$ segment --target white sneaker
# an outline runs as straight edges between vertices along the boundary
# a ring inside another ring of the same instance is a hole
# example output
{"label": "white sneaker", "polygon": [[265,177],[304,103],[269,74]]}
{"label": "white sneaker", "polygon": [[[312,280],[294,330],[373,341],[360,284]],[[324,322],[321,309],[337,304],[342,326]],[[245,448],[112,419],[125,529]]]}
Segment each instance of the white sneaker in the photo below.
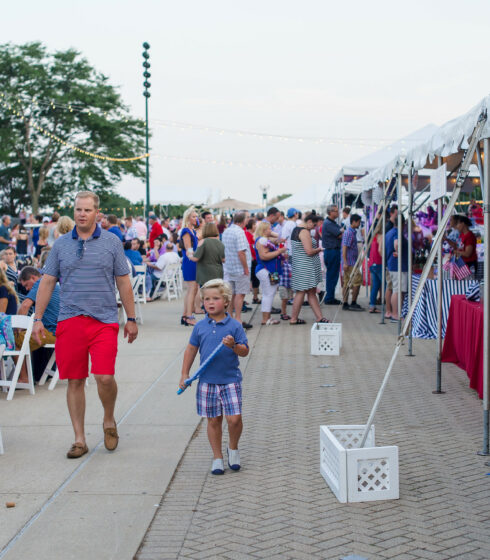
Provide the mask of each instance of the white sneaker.
{"label": "white sneaker", "polygon": [[237,471],[241,468],[240,462],[240,456],[239,451],[238,449],[234,450],[231,450],[228,446],[227,450],[228,458],[228,464],[230,468],[231,469]]}
{"label": "white sneaker", "polygon": [[212,465],[211,473],[214,475],[223,475],[224,473],[224,466],[223,459],[214,459]]}

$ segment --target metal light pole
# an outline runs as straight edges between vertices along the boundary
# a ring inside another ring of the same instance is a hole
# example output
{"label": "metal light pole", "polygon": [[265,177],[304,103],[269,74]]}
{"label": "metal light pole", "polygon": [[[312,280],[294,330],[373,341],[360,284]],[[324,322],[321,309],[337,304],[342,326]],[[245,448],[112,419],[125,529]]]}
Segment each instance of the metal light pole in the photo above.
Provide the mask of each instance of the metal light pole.
{"label": "metal light pole", "polygon": [[[143,86],[145,87],[143,94],[145,98],[145,111],[146,119],[145,123],[146,141],[146,153],[149,154],[149,133],[148,110],[148,102],[151,94],[148,90],[152,86],[148,80],[151,76],[149,70],[150,66],[149,59],[149,55],[148,51],[150,47],[149,43],[145,42],[143,44],[144,50],[142,54],[144,60],[143,64],[144,70],[143,75],[145,79]],[[150,187],[149,164],[149,155],[146,158],[146,215],[147,227],[149,227],[150,199]]]}
{"label": "metal light pole", "polygon": [[270,187],[269,185],[260,185],[259,188],[260,188],[262,192],[263,205],[264,213],[267,209],[267,193]]}

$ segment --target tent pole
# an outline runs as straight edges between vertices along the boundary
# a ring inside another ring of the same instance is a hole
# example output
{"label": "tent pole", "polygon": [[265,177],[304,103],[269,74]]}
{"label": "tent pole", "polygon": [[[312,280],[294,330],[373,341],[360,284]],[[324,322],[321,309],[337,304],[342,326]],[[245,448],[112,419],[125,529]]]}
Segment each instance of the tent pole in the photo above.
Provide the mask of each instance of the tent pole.
{"label": "tent pole", "polygon": [[478,145],[476,149],[477,160],[477,164],[479,172],[480,178],[480,185],[482,186],[481,191],[482,189],[482,198],[484,195],[483,190],[484,178],[484,174],[482,162],[481,152],[480,145]]}
{"label": "tent pole", "polygon": [[[364,273],[366,292],[366,298],[369,298],[369,281],[368,258],[368,250],[366,250],[364,260]],[[366,209],[365,216],[364,239],[364,246],[367,247],[368,245],[368,239],[367,235],[368,231],[369,215]]]}
{"label": "tent pole", "polygon": [[[483,443],[481,455],[490,455],[489,442],[490,420],[489,403],[490,397],[489,392],[490,388],[489,345],[489,330],[490,308],[490,284],[489,280],[490,262],[490,199],[489,195],[490,167],[490,138],[484,138],[484,178],[481,184],[483,184],[484,234],[485,249],[484,254],[484,275],[483,296],[484,318],[483,347]],[[486,465],[490,466],[487,461]]]}
{"label": "tent pole", "polygon": [[[442,302],[443,280],[442,257],[442,243],[440,243],[437,250],[437,328],[436,351],[436,390],[432,392],[435,394],[443,394],[446,392],[442,390],[442,369],[441,364],[442,342]],[[442,219],[442,196],[437,201],[438,224],[440,224]],[[438,167],[442,166],[442,159],[440,156],[437,157]]]}
{"label": "tent pole", "polygon": [[[345,177],[346,176],[342,175],[342,182],[341,201],[341,211],[345,206]],[[339,218],[341,214],[339,211]]]}
{"label": "tent pole", "polygon": [[[413,242],[412,238],[413,232],[413,185],[412,180],[413,166],[411,165],[408,170],[408,195],[409,199],[408,204],[408,306],[410,309],[412,302],[412,282],[413,260]],[[413,347],[412,326],[410,323],[408,333],[408,356],[413,357]]]}
{"label": "tent pole", "polygon": [[397,296],[398,318],[397,332],[399,337],[401,330],[401,317],[402,293],[401,289],[402,285],[402,247],[403,243],[402,208],[401,198],[402,196],[402,174],[401,171],[398,175],[397,190],[398,213],[397,226],[398,230],[397,235],[398,244],[397,253],[398,254],[397,261],[398,291]]}
{"label": "tent pole", "polygon": [[386,181],[383,188],[383,201],[382,208],[383,206],[382,221],[382,272],[381,295],[381,299],[382,303],[381,308],[381,319],[380,324],[385,324],[385,288],[386,280],[385,276],[386,274],[385,251],[386,220],[386,201],[388,185],[387,187]]}

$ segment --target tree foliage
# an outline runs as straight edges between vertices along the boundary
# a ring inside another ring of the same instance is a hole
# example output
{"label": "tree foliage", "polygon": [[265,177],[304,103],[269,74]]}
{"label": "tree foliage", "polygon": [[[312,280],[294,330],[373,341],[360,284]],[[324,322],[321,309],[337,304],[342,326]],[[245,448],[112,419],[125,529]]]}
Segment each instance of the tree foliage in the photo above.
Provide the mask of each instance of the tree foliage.
{"label": "tree foliage", "polygon": [[[28,199],[34,213],[41,206],[54,206],[71,199],[77,190],[90,189],[102,194],[111,192],[124,174],[144,178],[144,159],[127,162],[115,162],[89,157],[54,139],[50,135],[55,135],[70,144],[98,155],[120,158],[143,155],[145,131],[141,121],[130,117],[117,89],[109,83],[108,78],[94,69],[78,52],[72,49],[50,53],[39,41],[22,45],[0,44],[0,82],[4,96],[0,98],[0,186],[2,197],[11,196],[10,204],[24,205]],[[37,129],[35,125],[45,130],[48,135]],[[18,191],[23,185],[24,193]]]}

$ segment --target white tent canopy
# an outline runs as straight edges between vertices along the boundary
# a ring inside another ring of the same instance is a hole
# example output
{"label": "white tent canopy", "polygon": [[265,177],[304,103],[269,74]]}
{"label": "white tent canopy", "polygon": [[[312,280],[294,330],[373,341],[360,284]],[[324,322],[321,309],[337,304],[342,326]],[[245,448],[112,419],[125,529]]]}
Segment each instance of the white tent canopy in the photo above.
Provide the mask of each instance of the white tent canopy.
{"label": "white tent canopy", "polygon": [[362,176],[384,166],[398,156],[403,150],[406,152],[415,146],[419,146],[423,142],[427,140],[438,128],[435,124],[429,124],[421,128],[406,136],[383,148],[345,165],[336,175],[334,182],[341,181],[343,176],[347,175]]}
{"label": "white tent canopy", "polygon": [[[446,123],[440,127],[436,127],[426,139],[407,149],[400,149],[389,161],[360,180],[353,182],[352,188],[364,190],[370,189],[378,183],[389,179],[399,162],[402,156],[407,165],[413,164],[414,170],[419,171],[420,175],[425,174],[430,175],[430,170],[424,168],[433,166],[437,156],[446,157],[453,155],[468,147],[468,141],[474,129],[481,111],[490,111],[490,95],[483,99],[469,111],[463,115]],[[482,137],[490,137],[490,124],[488,119],[482,131]],[[478,168],[472,164],[470,168],[470,176],[475,177],[479,176]]]}

